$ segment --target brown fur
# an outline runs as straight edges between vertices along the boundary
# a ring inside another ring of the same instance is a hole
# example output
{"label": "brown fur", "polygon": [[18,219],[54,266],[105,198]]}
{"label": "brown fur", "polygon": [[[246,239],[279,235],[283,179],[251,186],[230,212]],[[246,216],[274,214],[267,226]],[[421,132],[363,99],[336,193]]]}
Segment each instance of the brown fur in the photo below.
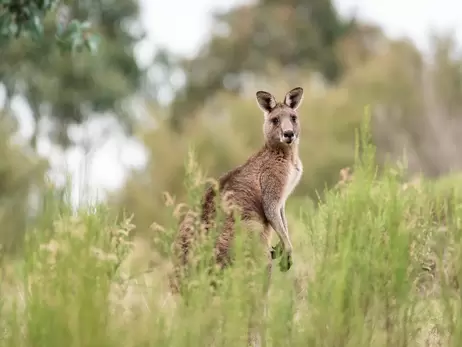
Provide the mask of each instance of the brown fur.
{"label": "brown fur", "polygon": [[[265,140],[264,146],[244,163],[221,176],[218,181],[218,190],[223,202],[221,207],[225,212],[226,216],[222,230],[218,236],[215,247],[215,262],[222,267],[229,265],[231,260],[229,252],[234,234],[235,216],[233,210],[229,210],[230,205],[237,207],[242,221],[250,227],[251,224],[260,226],[260,237],[267,250],[269,275],[271,271],[271,258],[282,256],[280,266],[282,271],[287,271],[292,263],[292,249],[285,216],[285,204],[286,200],[299,181],[303,170],[298,152],[298,145],[300,133],[299,118],[296,111],[302,100],[303,92],[302,88],[295,88],[286,94],[283,102],[276,102],[275,98],[269,93],[260,91],[256,94],[258,104],[264,113],[263,129]],[[176,266],[175,277],[176,281],[180,280],[179,270],[187,264],[189,251],[195,238],[193,230],[193,218],[192,214],[187,214],[180,225],[178,236],[175,244],[179,262]],[[206,191],[202,202],[200,220],[203,231],[207,232],[216,215],[215,199],[217,192],[213,187],[209,187]],[[271,228],[275,231],[280,241],[276,248],[270,251],[270,244]],[[178,292],[178,283],[171,282],[173,291]],[[293,133],[292,142],[287,139],[288,131]]]}

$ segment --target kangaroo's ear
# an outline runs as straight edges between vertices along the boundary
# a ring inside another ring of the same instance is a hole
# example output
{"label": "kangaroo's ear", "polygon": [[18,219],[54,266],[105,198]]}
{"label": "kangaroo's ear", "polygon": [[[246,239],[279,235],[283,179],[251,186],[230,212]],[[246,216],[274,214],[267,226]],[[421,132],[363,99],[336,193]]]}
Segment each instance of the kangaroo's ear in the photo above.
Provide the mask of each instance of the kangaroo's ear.
{"label": "kangaroo's ear", "polygon": [[262,110],[264,112],[270,112],[275,108],[276,104],[276,100],[274,96],[270,93],[263,91],[258,91],[256,94],[256,99],[259,106]]}
{"label": "kangaroo's ear", "polygon": [[288,92],[285,97],[284,99],[284,103],[288,106],[295,110],[299,107],[303,99],[303,95],[304,91],[301,87],[296,87]]}

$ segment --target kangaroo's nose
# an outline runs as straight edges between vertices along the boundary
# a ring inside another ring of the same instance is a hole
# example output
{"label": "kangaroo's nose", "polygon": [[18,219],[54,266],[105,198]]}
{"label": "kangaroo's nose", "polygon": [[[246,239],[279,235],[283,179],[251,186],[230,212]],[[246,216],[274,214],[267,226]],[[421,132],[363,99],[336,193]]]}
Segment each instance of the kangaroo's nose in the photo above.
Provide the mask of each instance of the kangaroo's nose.
{"label": "kangaroo's nose", "polygon": [[286,138],[291,139],[294,137],[294,132],[291,130],[287,130],[283,132],[283,136]]}

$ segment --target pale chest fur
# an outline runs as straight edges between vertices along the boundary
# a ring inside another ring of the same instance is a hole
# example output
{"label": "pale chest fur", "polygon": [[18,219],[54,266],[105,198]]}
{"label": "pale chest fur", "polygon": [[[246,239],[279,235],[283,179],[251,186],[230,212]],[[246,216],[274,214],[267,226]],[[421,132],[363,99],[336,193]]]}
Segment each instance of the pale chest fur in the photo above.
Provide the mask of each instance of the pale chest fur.
{"label": "pale chest fur", "polygon": [[284,205],[286,201],[300,181],[303,171],[303,166],[301,161],[299,157],[297,157],[294,161],[294,162],[290,164],[287,176],[287,179],[283,192],[281,201]]}

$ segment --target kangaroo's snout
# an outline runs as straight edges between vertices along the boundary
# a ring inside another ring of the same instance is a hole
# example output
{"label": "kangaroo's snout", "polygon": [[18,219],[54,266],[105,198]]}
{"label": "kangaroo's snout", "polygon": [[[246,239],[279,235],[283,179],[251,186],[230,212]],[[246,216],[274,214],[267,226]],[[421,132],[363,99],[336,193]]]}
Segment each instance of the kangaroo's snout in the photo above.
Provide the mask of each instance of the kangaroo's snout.
{"label": "kangaroo's snout", "polygon": [[288,144],[292,143],[292,142],[294,138],[295,134],[293,130],[287,130],[283,132],[283,138],[284,142],[288,143]]}

